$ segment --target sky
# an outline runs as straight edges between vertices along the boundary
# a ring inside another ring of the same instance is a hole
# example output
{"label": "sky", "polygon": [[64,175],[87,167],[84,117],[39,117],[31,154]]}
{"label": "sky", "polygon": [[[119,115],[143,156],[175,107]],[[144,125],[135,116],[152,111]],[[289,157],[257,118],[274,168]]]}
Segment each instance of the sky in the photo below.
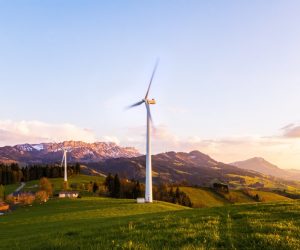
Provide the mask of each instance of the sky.
{"label": "sky", "polygon": [[300,168],[300,100],[298,96],[300,92],[300,28],[300,1],[189,1],[152,1],[30,0],[0,1],[0,146],[51,141],[73,140],[94,141],[113,141],[122,146],[133,146],[145,153],[145,134],[146,116],[145,107],[141,106],[125,112],[125,107],[142,99],[145,94],[155,62],[159,58],[159,64],[149,96],[156,99],[157,104],[151,106],[155,129],[153,136],[153,152],[200,150],[216,159],[227,163],[257,156],[263,157],[283,168]]}

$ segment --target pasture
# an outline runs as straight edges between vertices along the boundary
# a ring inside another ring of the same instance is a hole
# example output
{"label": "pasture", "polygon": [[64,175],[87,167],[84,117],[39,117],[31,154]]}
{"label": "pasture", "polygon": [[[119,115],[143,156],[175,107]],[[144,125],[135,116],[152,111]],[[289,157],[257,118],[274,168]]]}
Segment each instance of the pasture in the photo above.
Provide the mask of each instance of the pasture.
{"label": "pasture", "polygon": [[63,200],[53,199],[45,204],[35,204],[30,207],[22,207],[0,218],[0,231],[1,249],[130,249],[299,249],[300,241],[299,237],[300,231],[300,201],[291,201],[267,203],[259,203],[196,209],[191,209],[168,203],[158,202],[151,204],[137,204],[132,200],[103,198],[97,197],[88,197],[74,200],[68,199]]}

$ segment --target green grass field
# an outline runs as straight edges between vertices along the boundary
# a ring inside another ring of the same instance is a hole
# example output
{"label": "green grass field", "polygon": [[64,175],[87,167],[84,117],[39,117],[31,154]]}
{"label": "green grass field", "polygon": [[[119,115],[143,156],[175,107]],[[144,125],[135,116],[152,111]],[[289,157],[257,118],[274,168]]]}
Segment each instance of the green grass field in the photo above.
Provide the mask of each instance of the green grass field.
{"label": "green grass field", "polygon": [[5,189],[5,193],[8,194],[9,194],[15,191],[20,185],[21,184],[13,184],[9,185],[5,185],[4,187]]}
{"label": "green grass field", "polygon": [[[105,178],[100,176],[91,176],[81,174],[77,175],[69,176],[68,179],[69,186],[74,183],[79,184],[85,184],[90,182],[90,181],[99,183],[103,183]],[[26,186],[21,190],[23,191],[31,191],[35,192],[39,190],[38,183],[39,185],[39,180],[36,180],[32,181],[26,182]],[[49,178],[49,181],[53,184],[53,188],[54,192],[60,191],[62,189],[63,179],[64,178]],[[5,193],[8,194],[13,192],[17,189],[16,188],[20,186],[20,184],[14,184],[10,185],[5,185]]]}
{"label": "green grass field", "polygon": [[180,187],[180,191],[181,190],[187,194],[190,198],[193,204],[193,206],[198,208],[203,207],[209,207],[222,206],[228,204],[230,204],[229,201],[218,195],[208,188],[204,188],[184,187]]}
{"label": "green grass field", "polygon": [[20,208],[0,218],[0,249],[299,249],[300,241],[299,237],[300,231],[300,201],[294,201],[275,203],[262,203],[238,205],[231,205],[220,207],[196,209],[189,209],[177,205],[161,202],[150,204],[137,204],[131,200],[113,199],[93,197],[71,200],[64,200],[54,199],[45,204],[35,204],[31,207]]}
{"label": "green grass field", "polygon": [[290,201],[291,199],[275,193],[263,191],[254,190],[256,191],[253,191],[253,192],[258,194],[261,198],[262,196],[263,201],[266,202],[283,201]]}
{"label": "green grass field", "polygon": [[[193,207],[197,208],[208,207],[212,207],[228,205],[233,203],[237,204],[242,203],[257,203],[254,199],[246,195],[240,190],[230,190],[230,194],[223,194],[223,198],[221,195],[217,194],[212,190],[208,188],[183,187],[180,187],[180,190],[184,191],[190,198],[193,204]],[[252,190],[253,194],[258,194],[262,198],[264,202],[285,201],[290,201],[291,199],[281,195],[271,192],[264,191]]]}

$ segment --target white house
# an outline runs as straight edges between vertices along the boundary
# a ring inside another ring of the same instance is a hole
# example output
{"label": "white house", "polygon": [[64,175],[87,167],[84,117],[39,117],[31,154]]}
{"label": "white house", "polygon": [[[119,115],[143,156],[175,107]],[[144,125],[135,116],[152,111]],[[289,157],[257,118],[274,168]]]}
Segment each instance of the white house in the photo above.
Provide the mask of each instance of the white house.
{"label": "white house", "polygon": [[59,198],[77,198],[79,194],[79,192],[77,191],[62,191],[60,192],[59,193]]}

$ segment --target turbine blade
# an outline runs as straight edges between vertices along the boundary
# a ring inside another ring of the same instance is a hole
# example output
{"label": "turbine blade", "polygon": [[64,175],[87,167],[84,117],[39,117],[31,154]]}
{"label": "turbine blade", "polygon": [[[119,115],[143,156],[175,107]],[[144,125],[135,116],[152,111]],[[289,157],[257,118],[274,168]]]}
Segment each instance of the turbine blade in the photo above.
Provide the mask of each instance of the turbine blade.
{"label": "turbine blade", "polygon": [[126,109],[130,109],[134,107],[138,106],[145,102],[146,101],[142,100],[134,104],[127,107],[126,108]]}
{"label": "turbine blade", "polygon": [[63,154],[63,156],[60,167],[64,166],[63,165],[64,160],[65,156],[65,154]]}
{"label": "turbine blade", "polygon": [[155,73],[159,62],[159,60],[157,60],[155,65],[154,68],[150,81],[147,91],[145,97],[145,99],[147,99],[151,86]]}

